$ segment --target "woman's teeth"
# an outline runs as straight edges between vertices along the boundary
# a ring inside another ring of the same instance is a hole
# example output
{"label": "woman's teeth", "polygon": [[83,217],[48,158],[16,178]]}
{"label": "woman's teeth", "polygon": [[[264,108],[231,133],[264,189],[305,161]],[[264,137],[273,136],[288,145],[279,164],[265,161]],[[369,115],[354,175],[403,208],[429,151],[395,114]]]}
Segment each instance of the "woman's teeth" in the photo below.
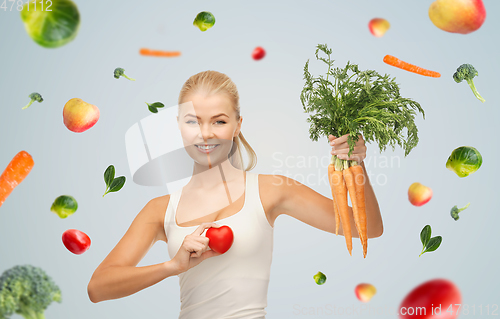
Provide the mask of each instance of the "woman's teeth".
{"label": "woman's teeth", "polygon": [[196,145],[196,147],[197,147],[204,150],[212,149],[216,147],[218,145],[212,145],[206,146]]}

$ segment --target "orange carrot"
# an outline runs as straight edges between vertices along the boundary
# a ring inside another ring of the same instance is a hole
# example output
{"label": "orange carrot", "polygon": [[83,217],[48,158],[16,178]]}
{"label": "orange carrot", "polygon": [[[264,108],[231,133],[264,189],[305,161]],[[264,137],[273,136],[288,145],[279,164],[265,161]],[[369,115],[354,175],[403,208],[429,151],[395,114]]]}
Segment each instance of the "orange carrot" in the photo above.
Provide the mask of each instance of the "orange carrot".
{"label": "orange carrot", "polygon": [[342,170],[336,170],[332,172],[331,187],[333,187],[333,191],[335,200],[338,205],[340,218],[342,223],[343,233],[346,241],[347,249],[352,257],[352,237],[351,233],[349,213],[348,209],[347,192],[347,188],[344,180]]}
{"label": "orange carrot", "polygon": [[6,168],[0,177],[0,208],[6,199],[17,185],[22,182],[29,173],[34,165],[34,162],[30,154],[24,151],[20,151],[11,161]]}
{"label": "orange carrot", "polygon": [[330,182],[331,187],[332,195],[334,210],[336,227],[335,232],[337,236],[340,222],[339,210],[338,205],[335,199],[334,190],[332,179],[333,172],[335,171],[335,168],[333,164],[330,164],[328,167],[328,178]]}
{"label": "orange carrot", "polygon": [[362,238],[363,252],[364,258],[366,258],[367,250],[367,228],[366,215],[365,192],[365,177],[361,165],[354,165],[349,168],[352,172],[354,178],[354,182],[357,204],[358,213],[359,217],[359,228],[360,238]]}
{"label": "orange carrot", "polygon": [[354,184],[354,179],[352,171],[349,167],[345,167],[343,171],[342,171],[346,186],[347,186],[348,192],[351,199],[353,215],[356,228],[358,232],[361,243],[363,243],[363,234],[360,229],[360,225],[359,222],[360,218],[358,208],[355,185]]}
{"label": "orange carrot", "polygon": [[386,63],[392,66],[393,66],[415,73],[426,76],[433,77],[440,77],[441,75],[440,73],[433,71],[428,70],[403,61],[395,57],[390,55],[386,55],[383,60]]}
{"label": "orange carrot", "polygon": [[148,56],[165,57],[173,57],[178,56],[182,53],[179,51],[169,51],[153,50],[145,48],[141,48],[139,52],[142,55]]}

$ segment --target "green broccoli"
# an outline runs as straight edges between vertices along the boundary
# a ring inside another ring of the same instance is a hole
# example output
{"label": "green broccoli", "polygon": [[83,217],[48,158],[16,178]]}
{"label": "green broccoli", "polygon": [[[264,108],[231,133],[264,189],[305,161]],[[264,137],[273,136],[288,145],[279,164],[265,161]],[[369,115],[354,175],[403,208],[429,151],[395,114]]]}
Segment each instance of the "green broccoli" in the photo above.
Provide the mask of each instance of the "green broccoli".
{"label": "green broccoli", "polygon": [[470,64],[462,64],[462,65],[458,67],[456,72],[453,75],[453,79],[458,83],[463,82],[461,81],[466,80],[472,90],[474,94],[481,102],[485,102],[484,98],[482,98],[476,89],[473,80],[474,77],[478,75],[478,73],[476,69]]}
{"label": "green broccoli", "polygon": [[117,79],[119,79],[120,76],[122,76],[132,81],[136,81],[134,80],[136,79],[130,78],[124,74],[124,69],[122,68],[116,68],[114,71],[114,77]]}
{"label": "green broccoli", "polygon": [[18,265],[4,271],[0,278],[0,319],[8,319],[11,315],[15,313],[20,315],[27,319],[45,319],[44,312],[47,307],[54,301],[61,303],[61,292],[59,288],[49,276],[40,268],[29,265]]}
{"label": "green broccoli", "polygon": [[42,96],[38,93],[34,92],[29,95],[29,97],[31,100],[27,105],[22,108],[22,109],[26,109],[27,108],[35,101],[42,102],[43,100]]}

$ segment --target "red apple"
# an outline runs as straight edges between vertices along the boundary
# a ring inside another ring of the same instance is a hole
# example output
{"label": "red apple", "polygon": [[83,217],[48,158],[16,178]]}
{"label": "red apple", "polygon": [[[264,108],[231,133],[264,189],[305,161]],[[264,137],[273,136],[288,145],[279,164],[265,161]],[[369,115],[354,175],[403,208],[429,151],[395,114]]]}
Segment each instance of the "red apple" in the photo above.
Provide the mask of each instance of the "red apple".
{"label": "red apple", "polygon": [[265,55],[266,54],[265,50],[261,47],[259,46],[260,47],[256,47],[252,53],[252,56],[254,60],[258,60],[262,59]]}
{"label": "red apple", "polygon": [[486,17],[486,11],[482,0],[437,0],[429,6],[429,16],[434,25],[445,31],[453,33],[468,34],[480,28]]}
{"label": "red apple", "polygon": [[73,98],[66,103],[63,110],[63,120],[64,124],[70,131],[78,133],[83,132],[91,128],[98,121],[100,114],[99,109],[94,105],[87,103],[82,100],[78,98]]}
{"label": "red apple", "polygon": [[[435,279],[424,282],[410,291],[401,303],[398,311],[400,319],[408,318],[419,319],[453,319],[457,318],[462,310],[461,307],[462,303],[461,294],[457,286],[449,280],[443,279]],[[467,313],[464,312],[466,318]]]}
{"label": "red apple", "polygon": [[427,203],[432,197],[433,193],[432,194],[432,189],[421,184],[421,183],[416,182],[412,184],[411,184],[408,190],[408,196],[410,203],[416,206],[421,206]]}
{"label": "red apple", "polygon": [[370,32],[376,37],[382,37],[390,27],[390,23],[386,20],[382,18],[375,18],[371,20],[370,20],[369,24],[368,24]]}
{"label": "red apple", "polygon": [[366,283],[361,283],[356,286],[355,291],[356,296],[360,301],[364,302],[368,302],[376,293],[376,289],[373,285]]}

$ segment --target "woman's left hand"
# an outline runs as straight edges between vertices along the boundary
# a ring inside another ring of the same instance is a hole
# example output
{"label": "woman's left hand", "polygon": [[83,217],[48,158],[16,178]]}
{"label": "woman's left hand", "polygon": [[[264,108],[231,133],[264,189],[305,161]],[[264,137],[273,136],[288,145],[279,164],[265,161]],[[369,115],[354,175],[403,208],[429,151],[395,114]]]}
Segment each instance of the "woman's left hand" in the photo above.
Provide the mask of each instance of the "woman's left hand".
{"label": "woman's left hand", "polygon": [[333,155],[337,155],[338,159],[349,160],[355,160],[360,164],[366,157],[366,153],[367,147],[365,146],[365,142],[361,134],[359,134],[359,138],[355,145],[352,153],[350,157],[347,156],[349,150],[349,146],[347,142],[347,138],[349,135],[349,133],[338,138],[332,135],[328,136],[332,150],[330,153]]}

